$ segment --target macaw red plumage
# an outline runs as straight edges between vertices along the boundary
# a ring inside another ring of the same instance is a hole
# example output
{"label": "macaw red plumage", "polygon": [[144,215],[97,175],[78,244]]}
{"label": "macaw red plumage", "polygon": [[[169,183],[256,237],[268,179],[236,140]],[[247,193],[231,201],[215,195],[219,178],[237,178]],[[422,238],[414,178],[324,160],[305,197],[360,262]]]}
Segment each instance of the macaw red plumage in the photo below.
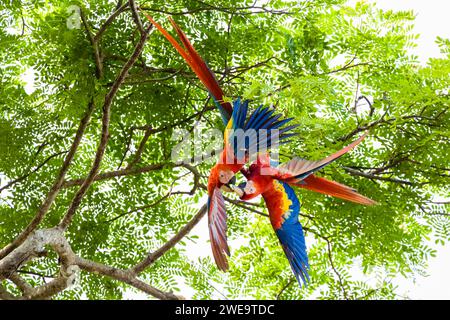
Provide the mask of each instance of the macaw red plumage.
{"label": "macaw red plumage", "polygon": [[234,190],[240,195],[241,200],[249,200],[259,195],[263,197],[267,206],[271,223],[300,286],[301,280],[305,283],[309,280],[308,273],[309,267],[305,241],[301,224],[298,220],[300,209],[300,202],[291,186],[297,186],[361,204],[368,205],[376,204],[376,202],[358,193],[354,189],[336,182],[314,176],[313,173],[339,158],[357,145],[365,138],[366,134],[349,145],[337,152],[322,160],[316,161],[310,161],[298,158],[294,158],[288,162],[277,167],[273,167],[267,154],[260,157],[253,163],[245,174],[248,181]]}
{"label": "macaw red plumage", "polygon": [[[247,113],[248,101],[241,102],[239,98],[233,102],[233,113],[225,131],[224,138],[224,149],[221,153],[217,163],[212,169],[208,181],[208,206],[209,228],[211,244],[214,258],[218,267],[225,272],[228,268],[228,263],[225,255],[230,255],[227,243],[226,231],[227,230],[225,202],[221,190],[230,191],[228,184],[235,174],[240,171],[252,156],[256,155],[256,153],[270,149],[273,143],[285,143],[288,138],[295,134],[288,132],[297,126],[296,125],[284,126],[291,118],[280,120],[281,114],[274,114],[274,109],[258,107],[247,119]],[[277,135],[278,141],[270,140],[274,136],[267,135],[261,139],[255,136],[251,142],[246,141],[245,137],[233,135],[240,129],[245,133],[252,130],[256,133],[263,129],[270,130],[278,130]],[[251,149],[256,152],[253,154]],[[253,141],[254,145],[250,145]],[[240,155],[239,151],[243,151]]]}

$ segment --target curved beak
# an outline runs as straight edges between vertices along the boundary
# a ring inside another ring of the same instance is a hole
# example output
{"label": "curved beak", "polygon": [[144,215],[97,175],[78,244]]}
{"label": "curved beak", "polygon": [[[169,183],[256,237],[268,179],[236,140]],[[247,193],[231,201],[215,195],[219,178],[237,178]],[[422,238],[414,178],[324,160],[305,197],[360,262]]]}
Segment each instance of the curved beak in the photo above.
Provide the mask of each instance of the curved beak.
{"label": "curved beak", "polygon": [[234,192],[234,188],[236,183],[236,178],[234,175],[229,181],[228,183],[224,184],[220,187],[221,190],[225,192]]}
{"label": "curved beak", "polygon": [[242,197],[244,194],[244,190],[240,183],[240,185],[238,186],[236,186],[236,178],[234,175],[233,177],[228,183],[221,186],[221,190],[225,191],[226,192],[232,192],[236,193],[239,197]]}
{"label": "curved beak", "polygon": [[244,191],[241,187],[234,185],[230,185],[230,189],[234,192],[240,197],[242,197],[244,195]]}

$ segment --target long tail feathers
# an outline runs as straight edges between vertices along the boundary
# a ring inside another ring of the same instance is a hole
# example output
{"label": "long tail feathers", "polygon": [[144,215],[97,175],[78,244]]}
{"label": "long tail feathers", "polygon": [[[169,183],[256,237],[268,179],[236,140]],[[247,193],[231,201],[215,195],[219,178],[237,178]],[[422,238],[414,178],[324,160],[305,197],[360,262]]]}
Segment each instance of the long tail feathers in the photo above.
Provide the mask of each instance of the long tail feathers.
{"label": "long tail feathers", "polygon": [[374,205],[378,203],[360,194],[353,189],[349,187],[339,183],[320,177],[314,175],[310,175],[301,182],[292,184],[299,187],[317,192],[335,197],[349,201],[365,205]]}
{"label": "long tail feathers", "polygon": [[311,174],[321,169],[345,154],[362,142],[367,135],[367,131],[366,133],[352,143],[333,154],[321,160],[313,161],[302,159],[297,157],[292,159],[288,162],[279,166],[280,169],[286,173],[286,176],[280,178],[292,184],[304,179]]}
{"label": "long tail feathers", "polygon": [[197,52],[184,33],[175,22],[172,18],[169,17],[170,22],[176,31],[181,41],[184,48],[160,25],[150,16],[144,12],[146,17],[163,35],[172,45],[183,58],[191,68],[210,93],[212,97],[218,106],[223,120],[226,125],[232,114],[232,107],[229,102],[225,102],[223,92],[213,72],[209,68],[206,63]]}

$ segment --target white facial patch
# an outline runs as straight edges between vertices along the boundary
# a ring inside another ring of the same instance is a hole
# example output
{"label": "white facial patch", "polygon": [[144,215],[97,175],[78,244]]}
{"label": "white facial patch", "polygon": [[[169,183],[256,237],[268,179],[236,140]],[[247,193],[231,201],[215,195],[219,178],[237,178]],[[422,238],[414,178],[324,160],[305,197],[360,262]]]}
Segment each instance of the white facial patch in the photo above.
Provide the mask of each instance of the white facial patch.
{"label": "white facial patch", "polygon": [[220,183],[225,184],[227,184],[231,179],[234,175],[234,174],[231,170],[221,171],[223,170],[219,171],[219,179]]}
{"label": "white facial patch", "polygon": [[250,180],[249,182],[248,180],[244,188],[244,192],[247,194],[252,194],[256,192],[256,189],[254,185],[253,181]]}

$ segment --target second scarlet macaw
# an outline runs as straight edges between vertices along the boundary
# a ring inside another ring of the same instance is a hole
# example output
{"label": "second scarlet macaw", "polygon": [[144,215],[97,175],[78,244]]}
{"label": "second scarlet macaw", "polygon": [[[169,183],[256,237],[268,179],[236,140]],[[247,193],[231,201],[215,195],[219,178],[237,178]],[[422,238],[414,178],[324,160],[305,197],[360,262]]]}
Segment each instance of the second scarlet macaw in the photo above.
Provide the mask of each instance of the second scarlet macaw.
{"label": "second scarlet macaw", "polygon": [[245,174],[247,181],[234,189],[242,200],[250,200],[261,194],[267,206],[271,223],[299,284],[309,281],[308,271],[309,266],[303,229],[299,221],[300,203],[292,187],[296,186],[315,191],[361,204],[372,205],[377,202],[361,195],[351,188],[336,182],[314,176],[314,173],[351,150],[364,139],[364,135],[359,139],[337,152],[322,160],[316,161],[310,161],[298,158],[294,158],[288,162],[277,167],[273,167],[267,154],[260,157],[253,163]]}

